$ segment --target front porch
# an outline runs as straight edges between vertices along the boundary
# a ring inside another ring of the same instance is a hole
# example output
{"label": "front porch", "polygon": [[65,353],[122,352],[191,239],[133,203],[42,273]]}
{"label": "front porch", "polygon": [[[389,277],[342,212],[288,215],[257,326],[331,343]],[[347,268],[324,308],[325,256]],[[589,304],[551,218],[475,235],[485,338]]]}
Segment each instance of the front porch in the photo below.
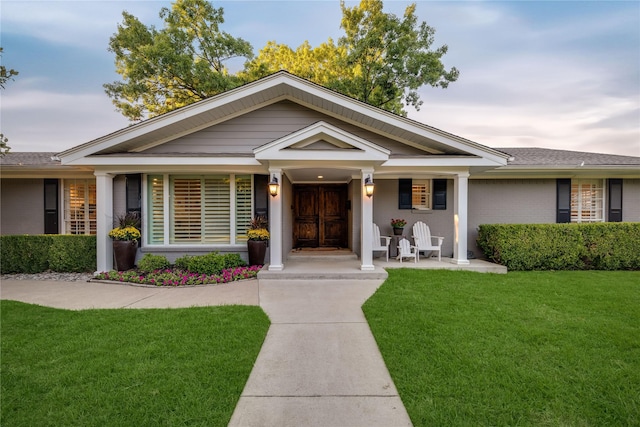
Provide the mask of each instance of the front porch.
{"label": "front porch", "polygon": [[388,263],[382,258],[373,258],[374,270],[361,270],[361,260],[352,252],[347,250],[325,251],[294,251],[290,252],[283,269],[278,271],[269,270],[267,265],[258,274],[258,279],[271,280],[372,280],[387,278],[387,269],[400,268],[412,268],[428,270],[439,269],[505,274],[508,272],[506,267],[482,260],[469,260],[469,264],[461,265],[452,263],[452,259],[443,257],[440,262],[435,258],[427,258],[423,257],[416,263],[409,261],[400,262],[395,259],[390,259]]}

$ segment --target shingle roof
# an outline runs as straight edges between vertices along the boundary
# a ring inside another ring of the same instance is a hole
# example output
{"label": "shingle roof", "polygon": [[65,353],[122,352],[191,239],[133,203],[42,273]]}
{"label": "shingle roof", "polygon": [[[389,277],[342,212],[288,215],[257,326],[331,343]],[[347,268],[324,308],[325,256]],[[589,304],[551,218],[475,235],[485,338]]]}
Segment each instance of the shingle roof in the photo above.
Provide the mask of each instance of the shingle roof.
{"label": "shingle roof", "polygon": [[55,159],[55,152],[10,152],[0,158],[0,166],[51,166],[60,165],[60,161]]}
{"label": "shingle roof", "polygon": [[636,165],[640,167],[640,157],[627,156],[597,153],[582,152],[539,148],[495,148],[499,151],[511,155],[513,159],[509,159],[509,165],[536,166],[630,166]]}

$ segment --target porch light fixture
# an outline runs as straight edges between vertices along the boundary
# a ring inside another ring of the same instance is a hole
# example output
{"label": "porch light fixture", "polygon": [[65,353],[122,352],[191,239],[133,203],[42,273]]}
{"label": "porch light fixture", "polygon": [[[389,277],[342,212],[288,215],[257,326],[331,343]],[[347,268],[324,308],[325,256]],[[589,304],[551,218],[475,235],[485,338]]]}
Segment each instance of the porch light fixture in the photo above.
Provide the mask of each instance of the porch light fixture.
{"label": "porch light fixture", "polygon": [[279,191],[279,186],[277,177],[274,174],[271,181],[268,185],[269,189],[269,194],[273,197],[277,196]]}
{"label": "porch light fixture", "polygon": [[365,193],[367,197],[371,198],[373,194],[374,190],[374,185],[375,185],[371,179],[371,176],[368,176],[365,180],[364,186],[365,188]]}

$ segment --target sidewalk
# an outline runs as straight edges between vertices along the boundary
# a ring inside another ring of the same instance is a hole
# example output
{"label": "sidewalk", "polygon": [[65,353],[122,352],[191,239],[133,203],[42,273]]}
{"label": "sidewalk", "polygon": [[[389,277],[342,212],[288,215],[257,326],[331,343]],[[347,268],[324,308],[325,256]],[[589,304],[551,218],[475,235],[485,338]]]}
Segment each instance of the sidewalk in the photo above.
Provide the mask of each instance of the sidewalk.
{"label": "sidewalk", "polygon": [[233,427],[262,426],[350,427],[363,426],[371,427],[410,426],[411,422],[385,365],[360,307],[381,284],[383,280],[317,280],[311,281],[285,280],[281,281],[260,279],[260,296],[261,306],[273,322],[229,425]]}

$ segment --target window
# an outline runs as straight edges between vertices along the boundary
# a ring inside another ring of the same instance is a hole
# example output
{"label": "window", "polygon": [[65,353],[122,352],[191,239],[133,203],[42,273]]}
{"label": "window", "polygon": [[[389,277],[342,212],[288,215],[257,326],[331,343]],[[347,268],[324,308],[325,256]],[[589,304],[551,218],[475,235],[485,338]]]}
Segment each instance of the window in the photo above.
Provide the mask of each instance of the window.
{"label": "window", "polygon": [[70,234],[96,234],[96,184],[94,180],[73,179],[64,181],[64,215],[65,233]]}
{"label": "window", "polygon": [[431,184],[430,180],[412,180],[412,209],[423,210],[427,210],[431,208]]}
{"label": "window", "polygon": [[447,183],[447,179],[427,179],[423,180],[399,179],[399,188],[398,209],[404,209],[427,210],[446,210],[446,204],[447,194],[446,196]]}
{"label": "window", "polygon": [[572,180],[571,185],[571,222],[581,223],[586,222],[604,222],[604,188],[602,180]]}
{"label": "window", "polygon": [[250,175],[215,175],[189,176],[158,175],[147,177],[148,229],[148,244],[155,244],[236,244],[246,242],[246,231],[252,214],[252,180]]}

